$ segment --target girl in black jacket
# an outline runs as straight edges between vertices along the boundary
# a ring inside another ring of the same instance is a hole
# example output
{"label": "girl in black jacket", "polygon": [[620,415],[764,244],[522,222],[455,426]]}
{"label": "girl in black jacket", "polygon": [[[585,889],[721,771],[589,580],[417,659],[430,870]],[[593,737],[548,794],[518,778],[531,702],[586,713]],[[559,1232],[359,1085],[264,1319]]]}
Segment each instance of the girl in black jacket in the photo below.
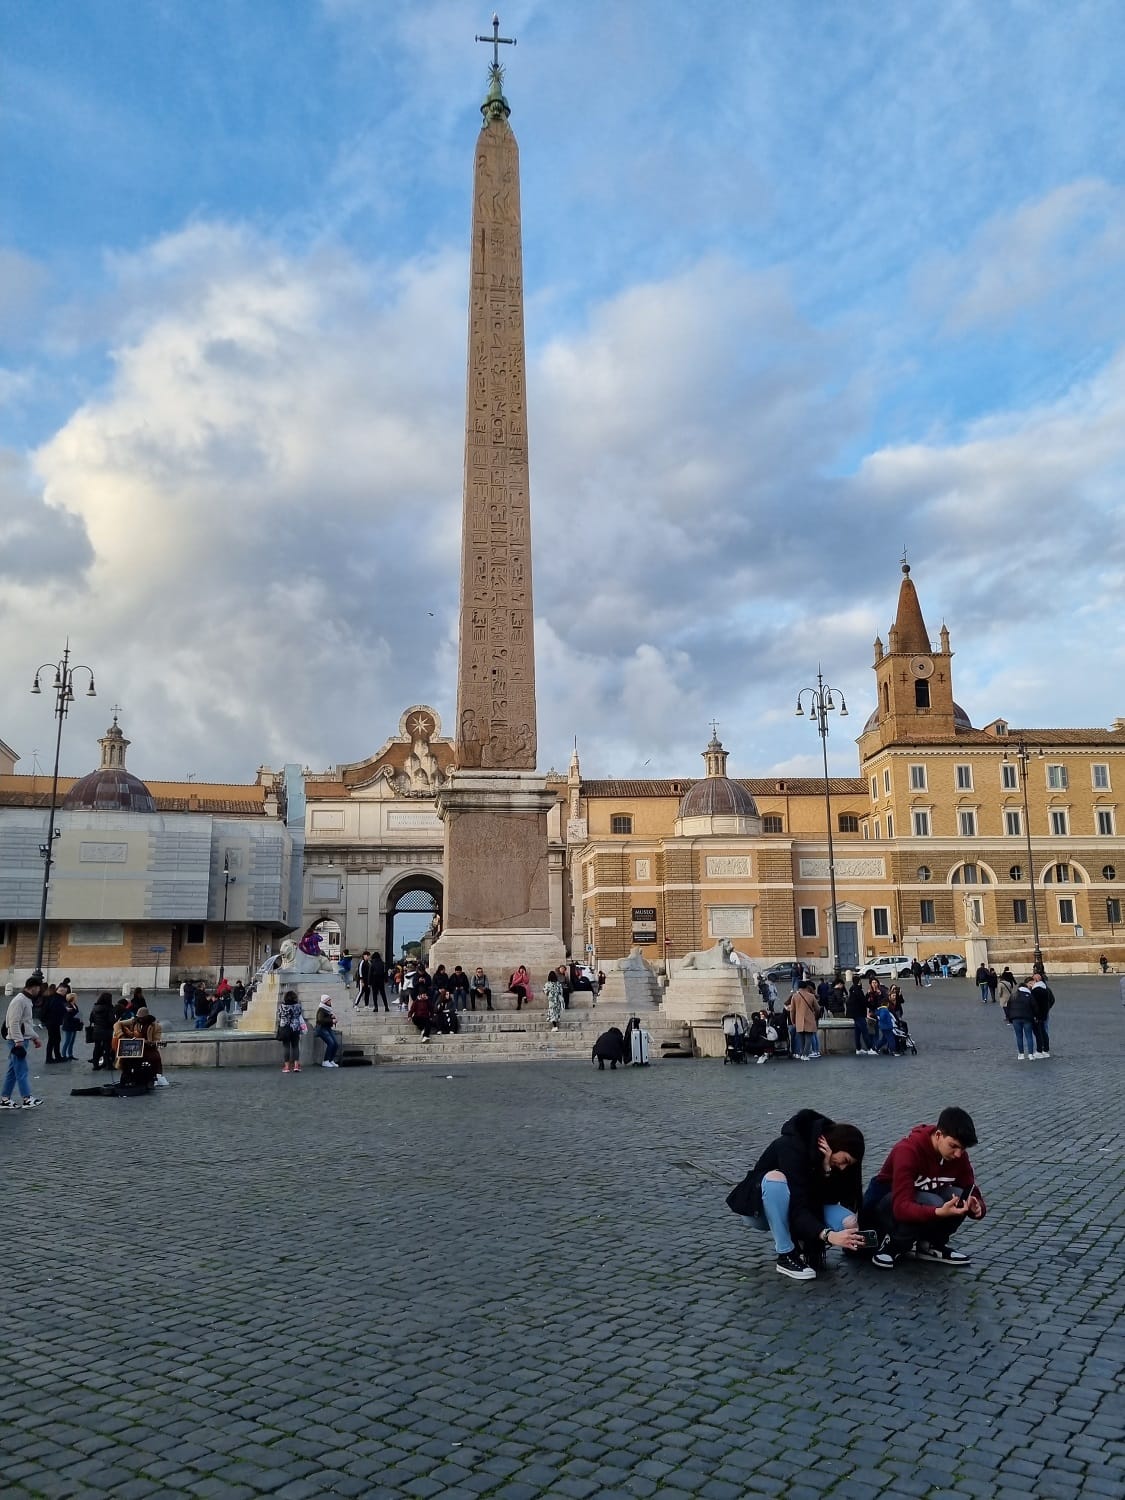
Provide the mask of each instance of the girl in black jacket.
{"label": "girl in black jacket", "polygon": [[860,1250],[864,1242],[857,1223],[862,1193],[861,1166],[865,1147],[863,1134],[853,1125],[833,1122],[813,1109],[801,1110],[783,1125],[781,1135],[767,1147],[744,1180],[731,1193],[726,1201],[733,1211],[746,1216],[753,1227],[773,1232],[779,1273],[796,1280],[813,1280],[828,1245],[850,1250]]}

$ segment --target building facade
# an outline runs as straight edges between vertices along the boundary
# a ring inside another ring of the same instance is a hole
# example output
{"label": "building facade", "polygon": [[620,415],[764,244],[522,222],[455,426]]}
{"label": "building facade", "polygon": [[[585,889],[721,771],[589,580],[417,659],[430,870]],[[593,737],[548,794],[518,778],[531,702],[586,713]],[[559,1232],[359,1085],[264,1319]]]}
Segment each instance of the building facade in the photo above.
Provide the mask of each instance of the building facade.
{"label": "building facade", "polygon": [[600,961],[622,957],[637,945],[650,960],[676,959],[728,936],[739,950],[762,964],[796,958],[826,969],[832,957],[828,827],[832,829],[838,953],[845,968],[885,955],[965,952],[968,939],[984,939],[991,962],[1027,966],[1038,949],[1053,968],[1092,968],[1103,954],[1117,967],[1124,965],[1125,844],[1116,797],[1125,784],[1125,719],[1106,729],[1016,729],[1000,717],[978,730],[954,700],[950,634],[943,624],[934,650],[908,566],[904,565],[895,623],[874,648],[875,705],[859,738],[859,778],[729,779],[726,753],[715,736],[704,752],[706,775],[702,780],[583,781],[576,753],[568,780],[567,854],[575,940]]}
{"label": "building facade", "polygon": [[[284,779],[263,767],[254,783],[143,782],[125,768],[128,742],[115,719],[101,740],[101,764],[85,777],[59,777],[55,843],[49,884],[43,966],[49,978],[68,977],[80,987],[175,984],[187,976],[216,979],[221,964],[231,978],[248,975],[290,928],[292,840],[285,822]],[[50,776],[17,774],[13,752],[10,769],[0,773],[0,981],[19,984],[35,966],[51,788]]]}

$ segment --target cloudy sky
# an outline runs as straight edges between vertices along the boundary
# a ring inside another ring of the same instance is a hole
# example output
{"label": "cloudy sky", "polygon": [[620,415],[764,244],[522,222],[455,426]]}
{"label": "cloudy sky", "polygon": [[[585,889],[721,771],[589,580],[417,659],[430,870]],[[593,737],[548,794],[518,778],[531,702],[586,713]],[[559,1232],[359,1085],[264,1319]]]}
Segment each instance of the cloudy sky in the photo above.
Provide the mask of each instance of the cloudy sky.
{"label": "cloudy sky", "polygon": [[[872,705],[871,641],[891,620],[905,544],[931,632],[950,624],[957,696],[975,722],[1103,726],[1125,711],[1123,635],[1125,428],[1125,9],[1107,0],[872,0],[861,6],[825,0],[510,0],[507,90],[522,155],[541,766],[564,766],[576,733],[586,774],[694,774],[714,715],[739,775],[816,770],[820,747],[791,704],[818,668],[846,691],[852,716],[832,732],[833,769],[855,773],[853,734]],[[470,180],[487,59],[488,8],[458,0],[0,0],[6,51],[0,100],[0,739],[50,764],[51,708],[26,687],[67,638],[97,671],[100,702],[78,699],[64,742],[63,770],[86,771],[116,700],[139,775],[250,780],[258,763],[326,765],[371,754],[417,700],[453,719]]]}

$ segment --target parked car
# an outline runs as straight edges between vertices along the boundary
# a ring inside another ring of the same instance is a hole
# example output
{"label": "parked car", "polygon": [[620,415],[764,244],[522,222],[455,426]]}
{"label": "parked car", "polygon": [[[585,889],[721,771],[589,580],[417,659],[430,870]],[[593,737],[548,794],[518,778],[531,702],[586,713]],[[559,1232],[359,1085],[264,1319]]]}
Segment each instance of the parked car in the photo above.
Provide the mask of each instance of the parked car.
{"label": "parked car", "polygon": [[911,975],[911,959],[904,955],[881,956],[868,964],[864,970],[865,977],[894,978],[900,979]]}
{"label": "parked car", "polygon": [[[765,979],[777,985],[791,984],[796,960],[775,964],[763,971]],[[809,964],[805,963],[806,972],[812,973]]]}
{"label": "parked car", "polygon": [[947,965],[951,977],[964,977],[967,972],[967,964],[964,956],[957,953],[928,955],[928,961],[935,972],[940,972],[940,968],[943,962]]}

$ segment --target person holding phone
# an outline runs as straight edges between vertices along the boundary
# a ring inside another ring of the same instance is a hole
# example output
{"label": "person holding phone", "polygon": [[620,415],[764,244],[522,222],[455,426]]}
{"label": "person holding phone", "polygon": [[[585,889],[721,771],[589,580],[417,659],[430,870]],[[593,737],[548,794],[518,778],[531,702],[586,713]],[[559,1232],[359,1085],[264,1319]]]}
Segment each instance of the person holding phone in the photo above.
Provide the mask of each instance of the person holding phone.
{"label": "person holding phone", "polygon": [[936,1124],[919,1124],[895,1145],[869,1185],[862,1206],[860,1224],[881,1234],[881,1243],[871,1262],[879,1269],[892,1270],[912,1249],[915,1259],[953,1267],[967,1267],[971,1256],[951,1248],[948,1241],[966,1217],[980,1220],[987,1213],[967,1152],[978,1143],[974,1123],[966,1110],[954,1106],[943,1109]]}
{"label": "person holding phone", "polygon": [[769,1144],[742,1182],[735,1187],[726,1200],[731,1210],[745,1217],[751,1227],[773,1234],[779,1274],[801,1281],[814,1280],[829,1246],[854,1251],[864,1247],[864,1237],[857,1224],[862,1184],[860,1169],[865,1147],[863,1134],[853,1124],[835,1123],[815,1110],[804,1108],[783,1125],[780,1136]]}

